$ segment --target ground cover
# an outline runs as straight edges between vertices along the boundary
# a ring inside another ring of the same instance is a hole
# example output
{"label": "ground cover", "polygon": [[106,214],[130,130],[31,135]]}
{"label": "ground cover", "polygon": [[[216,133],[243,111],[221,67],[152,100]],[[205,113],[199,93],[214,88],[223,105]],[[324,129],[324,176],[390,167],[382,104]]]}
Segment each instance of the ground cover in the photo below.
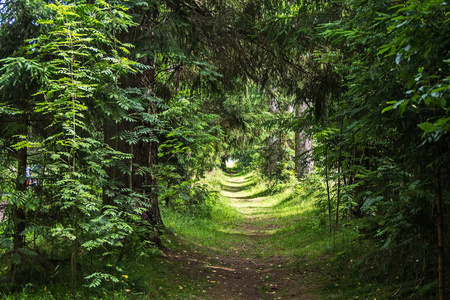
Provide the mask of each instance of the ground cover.
{"label": "ground cover", "polygon": [[[276,192],[256,174],[250,173],[225,174],[217,171],[208,175],[207,182],[211,189],[221,191],[217,202],[210,206],[208,216],[165,208],[162,212],[167,230],[163,239],[164,249],[140,249],[127,253],[123,262],[124,273],[119,284],[100,287],[86,294],[91,299],[228,299],[389,299],[421,299],[412,297],[405,298],[405,287],[401,284],[387,284],[382,282],[361,280],[361,272],[372,270],[367,263],[359,271],[355,266],[362,255],[368,251],[368,245],[358,237],[358,232],[345,227],[339,230],[335,240],[319,215],[312,195],[307,193],[303,185],[288,185]],[[10,295],[3,299],[70,299],[68,285],[60,284],[52,286],[27,285],[22,292]]]}
{"label": "ground cover", "polygon": [[[292,190],[273,195],[267,185],[254,174],[237,174],[225,175],[216,174],[219,187],[221,191],[221,203],[218,203],[212,217],[213,226],[198,226],[198,220],[192,219],[192,226],[182,226],[187,222],[177,219],[186,217],[172,215],[166,219],[166,225],[183,236],[190,251],[186,251],[177,258],[194,256],[195,262],[190,270],[197,268],[203,275],[206,285],[202,299],[321,299],[323,281],[321,277],[322,270],[320,266],[314,263],[308,263],[309,257],[300,258],[301,252],[297,251],[298,241],[293,241],[286,229],[298,222],[302,214],[311,215],[312,206],[292,196]],[[194,228],[208,228],[204,231],[191,230]]]}
{"label": "ground cover", "polygon": [[363,282],[362,272],[371,272],[372,267],[366,264],[359,271],[355,266],[364,255],[371,251],[370,244],[358,238],[358,232],[345,226],[337,232],[335,240],[317,211],[314,196],[310,194],[300,185],[289,186],[276,193],[272,192],[268,184],[260,179],[259,175],[242,173],[226,174],[217,172],[210,175],[209,184],[221,191],[220,203],[216,203],[210,219],[200,219],[179,214],[172,211],[165,215],[166,226],[182,241],[178,253],[168,255],[180,262],[188,262],[185,272],[191,277],[199,280],[197,284],[202,293],[190,296],[194,299],[369,299],[405,299],[405,293],[401,293],[402,285],[393,283],[388,285],[381,281]]}

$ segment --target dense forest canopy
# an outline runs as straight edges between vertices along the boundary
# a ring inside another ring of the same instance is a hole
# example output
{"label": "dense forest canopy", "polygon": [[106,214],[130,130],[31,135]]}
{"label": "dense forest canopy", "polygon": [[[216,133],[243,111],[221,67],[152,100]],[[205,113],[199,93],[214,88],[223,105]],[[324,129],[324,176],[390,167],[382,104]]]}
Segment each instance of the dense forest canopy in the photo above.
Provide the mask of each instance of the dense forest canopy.
{"label": "dense forest canopy", "polygon": [[[170,209],[207,218],[211,190],[200,181],[215,168],[226,170],[225,161],[235,159],[240,168],[262,173],[274,188],[292,180],[308,186],[314,195],[318,216],[334,235],[345,225],[359,232],[359,239],[372,242],[377,248],[366,261],[382,258],[390,273],[376,276],[418,281],[431,297],[445,298],[447,263],[444,258],[450,238],[445,221],[449,220],[450,170],[449,110],[450,88],[450,12],[448,2],[435,0],[381,1],[369,0],[315,1],[133,0],[81,0],[77,1],[12,0],[0,2],[0,166],[1,219],[0,232],[2,291],[13,292],[28,283],[69,280],[73,296],[83,290],[120,281],[121,266],[131,249],[164,247],[161,237],[167,234],[160,210]],[[59,263],[65,269],[50,280],[46,274]]]}

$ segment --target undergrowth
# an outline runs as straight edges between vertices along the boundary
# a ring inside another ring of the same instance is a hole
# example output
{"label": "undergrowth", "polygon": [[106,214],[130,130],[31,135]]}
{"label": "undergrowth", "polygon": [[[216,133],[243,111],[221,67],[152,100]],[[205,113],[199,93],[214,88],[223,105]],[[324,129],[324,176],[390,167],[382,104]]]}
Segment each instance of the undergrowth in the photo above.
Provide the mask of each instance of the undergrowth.
{"label": "undergrowth", "polygon": [[[435,290],[436,286],[432,284],[424,285],[419,281],[403,281],[399,278],[387,281],[389,269],[396,264],[389,264],[389,253],[378,249],[373,242],[360,235],[361,220],[343,219],[336,233],[330,230],[318,199],[324,195],[311,190],[311,184],[317,185],[317,179],[308,179],[300,185],[294,182],[287,183],[275,193],[256,173],[239,173],[225,174],[220,171],[213,171],[202,183],[202,187],[208,187],[208,191],[223,191],[216,200],[209,203],[205,214],[200,207],[188,211],[171,207],[162,207],[162,213],[166,229],[163,239],[165,250],[161,251],[153,247],[128,248],[119,267],[124,270],[118,284],[96,289],[85,289],[80,291],[79,298],[98,299],[196,299],[204,297],[209,284],[201,274],[201,265],[194,267],[185,259],[192,257],[196,259],[217,253],[224,255],[232,255],[248,237],[239,229],[248,214],[252,216],[255,225],[265,237],[258,240],[253,255],[258,258],[265,259],[278,255],[291,258],[293,268],[311,271],[321,275],[314,279],[322,288],[319,292],[324,299],[432,299],[430,290]],[[30,283],[17,292],[3,295],[1,299],[71,299],[69,286],[65,283],[58,282],[44,285]],[[259,199],[257,208],[251,201],[233,201],[226,197],[227,191],[242,200]],[[239,184],[228,179],[239,179]]]}

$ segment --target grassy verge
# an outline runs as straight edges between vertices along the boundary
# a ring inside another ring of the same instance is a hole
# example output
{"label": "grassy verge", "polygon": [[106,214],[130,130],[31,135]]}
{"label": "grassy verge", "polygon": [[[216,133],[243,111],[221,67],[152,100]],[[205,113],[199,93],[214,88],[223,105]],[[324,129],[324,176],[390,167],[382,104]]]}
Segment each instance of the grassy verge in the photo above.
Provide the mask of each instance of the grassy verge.
{"label": "grassy verge", "polygon": [[[230,206],[227,197],[219,196],[219,200],[212,206],[209,218],[202,218],[194,215],[184,214],[175,210],[167,209],[163,211],[164,222],[167,228],[172,234],[172,238],[176,237],[184,242],[183,246],[179,249],[179,245],[174,245],[175,249],[182,250],[180,249],[187,248],[191,251],[200,252],[207,252],[220,250],[225,253],[234,250],[232,244],[237,240],[243,237],[238,234],[233,234],[234,229],[243,221],[244,217],[234,208]],[[220,172],[215,172],[210,174],[207,182],[212,189],[219,190],[223,189],[223,183],[225,180],[225,175]],[[169,245],[173,244],[169,235],[167,241]]]}

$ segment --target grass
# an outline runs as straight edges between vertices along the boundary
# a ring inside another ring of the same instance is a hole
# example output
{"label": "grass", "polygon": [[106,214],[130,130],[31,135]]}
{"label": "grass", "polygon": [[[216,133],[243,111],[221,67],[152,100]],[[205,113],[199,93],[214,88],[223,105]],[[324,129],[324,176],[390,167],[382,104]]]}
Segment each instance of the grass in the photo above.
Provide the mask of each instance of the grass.
{"label": "grass", "polygon": [[[211,217],[207,218],[201,218],[194,216],[185,214],[169,209],[163,211],[164,222],[169,231],[173,232],[173,236],[179,237],[185,243],[183,247],[187,247],[191,250],[199,252],[200,251],[208,252],[211,249],[220,249],[225,252],[234,250],[231,244],[240,238],[241,234],[234,230],[244,219],[237,209],[229,205],[229,202],[226,197],[220,196],[220,200],[212,208]],[[219,172],[214,172],[210,178],[210,186],[221,188],[224,175]]]}
{"label": "grass", "polygon": [[[126,273],[114,290],[111,284],[82,294],[79,298],[100,299],[193,299],[203,298],[210,284],[202,275],[203,265],[198,260],[205,256],[214,254],[231,255],[241,248],[250,235],[258,235],[249,251],[250,255],[263,260],[278,255],[290,258],[292,262],[290,266],[305,272],[314,272],[321,275],[307,280],[313,280],[322,287],[320,294],[323,299],[386,299],[390,297],[397,299],[421,299],[418,291],[415,291],[417,298],[407,298],[418,286],[410,283],[404,284],[397,282],[369,281],[361,275],[362,271],[372,272],[369,264],[361,265],[363,269],[358,271],[358,262],[374,247],[368,242],[364,242],[358,239],[358,233],[349,227],[342,227],[337,233],[335,242],[324,221],[323,214],[319,214],[312,195],[300,188],[287,185],[279,193],[273,193],[257,174],[247,173],[238,173],[226,175],[216,170],[207,177],[206,182],[213,190],[222,191],[218,201],[211,207],[210,217],[188,214],[173,209],[163,208],[162,213],[167,230],[162,242],[169,249],[164,253],[152,249],[131,251],[125,258],[121,266]],[[3,296],[2,299],[71,299],[68,286],[61,284],[43,286],[28,285],[20,292]],[[252,219],[251,230],[242,225],[247,222],[249,215]]]}
{"label": "grass", "polygon": [[[239,173],[231,176],[232,179],[240,178],[247,181],[243,184],[230,183],[224,176],[219,174],[215,176],[225,194],[229,192],[234,192],[234,197],[243,200],[248,200],[256,198],[264,198],[256,205],[249,201],[235,202],[225,197],[220,200],[224,203],[222,218],[215,216],[213,224],[206,227],[215,230],[209,231],[210,239],[219,241],[216,245],[221,244],[220,249],[226,249],[239,233],[226,221],[230,215],[239,224],[246,215],[251,215],[255,217],[256,225],[265,237],[259,240],[257,249],[264,249],[264,251],[255,255],[267,258],[281,254],[295,259],[295,264],[300,268],[307,270],[319,269],[325,276],[317,279],[325,288],[322,292],[323,299],[384,299],[396,294],[400,300],[404,297],[405,293],[399,293],[399,284],[373,281],[368,283],[362,281],[360,274],[361,270],[355,271],[355,261],[372,251],[373,247],[370,242],[359,240],[357,231],[349,227],[342,227],[337,231],[335,241],[326,224],[323,217],[318,212],[311,194],[304,190],[293,187],[286,188],[281,192],[274,195],[256,175]],[[202,240],[202,236],[196,236],[197,241]],[[189,230],[197,231],[191,226]],[[370,266],[367,272],[371,272]]]}
{"label": "grass", "polygon": [[[247,238],[240,225],[250,214],[253,218],[254,226],[259,228],[256,233],[264,237],[256,240],[253,256],[261,258],[268,258],[281,254],[286,257],[293,257],[299,268],[324,269],[331,269],[332,265],[345,260],[359,251],[364,251],[364,247],[351,242],[357,237],[357,232],[344,228],[338,232],[335,245],[333,241],[333,235],[323,223],[318,215],[314,202],[296,189],[292,188],[285,188],[281,193],[273,194],[264,182],[258,179],[256,175],[239,173],[231,175],[229,179],[221,173],[214,173],[209,179],[212,186],[219,187],[223,192],[220,201],[214,208],[211,219],[202,219],[186,216],[173,211],[166,211],[165,216],[166,225],[186,243],[185,247],[198,252],[208,253],[220,250],[221,253],[230,253],[236,250],[240,243]],[[333,278],[329,277],[321,278],[322,283],[328,288],[323,293],[323,297],[339,297],[336,299],[346,299],[345,291],[336,293],[336,285],[342,284],[342,276],[335,274]],[[225,196],[232,194],[235,199],[245,201],[235,201]],[[249,200],[259,198],[257,203],[244,200]],[[327,281],[332,282],[330,287]]]}

